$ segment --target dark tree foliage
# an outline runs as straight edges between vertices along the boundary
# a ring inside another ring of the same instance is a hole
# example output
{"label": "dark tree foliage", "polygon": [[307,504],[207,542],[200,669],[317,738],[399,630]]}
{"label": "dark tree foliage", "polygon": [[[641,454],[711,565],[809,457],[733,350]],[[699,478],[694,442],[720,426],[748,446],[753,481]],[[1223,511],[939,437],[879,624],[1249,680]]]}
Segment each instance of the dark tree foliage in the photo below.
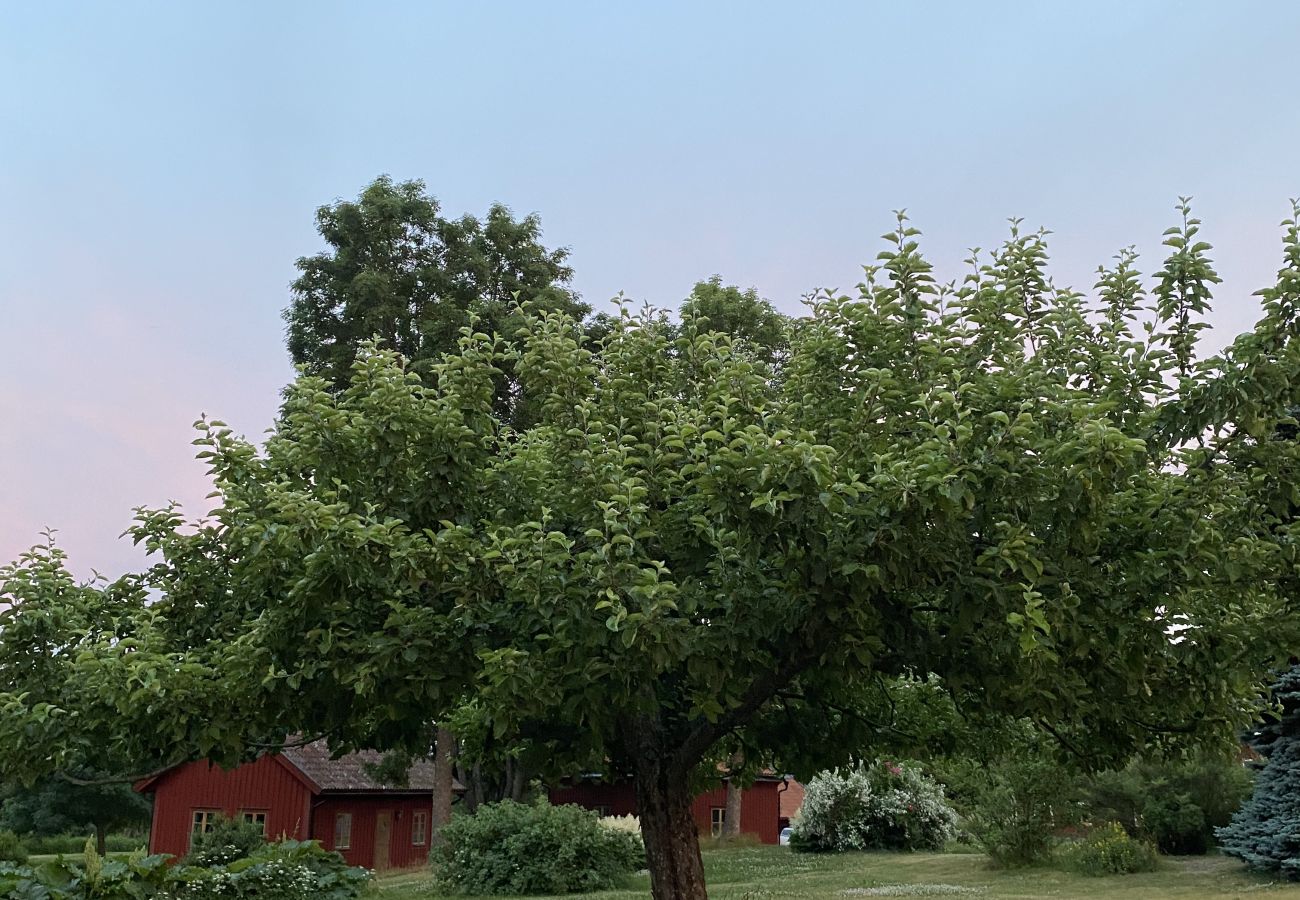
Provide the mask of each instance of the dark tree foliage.
{"label": "dark tree foliage", "polygon": [[735,286],[723,284],[720,276],[715,275],[709,279],[696,284],[691,294],[682,304],[681,313],[684,322],[691,323],[701,332],[716,332],[731,337],[735,345],[753,354],[756,359],[770,366],[780,361],[788,351],[791,320],[773,307],[771,303],[759,296],[754,288],[743,291]]}
{"label": "dark tree foliage", "polygon": [[1250,771],[1241,763],[1238,753],[1202,751],[1166,759],[1151,757],[1136,759],[1124,768],[1094,774],[1082,783],[1081,790],[1087,816],[1093,823],[1118,822],[1133,837],[1154,842],[1163,853],[1174,855],[1205,854],[1211,845],[1215,829],[1228,825],[1233,815],[1250,793],[1253,781]]}
{"label": "dark tree foliage", "polygon": [[1216,831],[1223,852],[1243,860],[1252,868],[1279,873],[1293,880],[1300,880],[1300,666],[1296,666],[1283,673],[1274,687],[1273,698],[1280,706],[1280,713],[1251,734],[1247,743],[1266,760],[1257,776],[1253,795],[1238,811],[1228,826]]}
{"label": "dark tree foliage", "polygon": [[134,792],[129,784],[119,783],[79,785],[57,775],[38,780],[32,787],[10,787],[0,808],[0,826],[24,834],[51,835],[67,833],[89,828],[94,830],[99,854],[106,852],[106,834],[116,829],[144,826],[149,823],[150,805],[146,799]]}
{"label": "dark tree foliage", "polygon": [[[338,201],[317,210],[317,228],[330,249],[296,262],[301,274],[292,284],[293,298],[285,313],[288,349],[294,362],[339,389],[347,383],[360,345],[374,336],[406,358],[413,370],[428,378],[432,361],[455,348],[462,329],[475,320],[475,331],[513,336],[526,322],[515,302],[530,310],[560,312],[581,319],[589,310],[567,286],[572,274],[565,249],[550,250],[541,244],[541,222],[535,214],[516,220],[504,205],[493,205],[483,220],[468,215],[447,219],[421,181],[396,182],[384,175],[365,188],[356,201]],[[499,409],[510,408],[514,383],[503,377],[497,387]]]}

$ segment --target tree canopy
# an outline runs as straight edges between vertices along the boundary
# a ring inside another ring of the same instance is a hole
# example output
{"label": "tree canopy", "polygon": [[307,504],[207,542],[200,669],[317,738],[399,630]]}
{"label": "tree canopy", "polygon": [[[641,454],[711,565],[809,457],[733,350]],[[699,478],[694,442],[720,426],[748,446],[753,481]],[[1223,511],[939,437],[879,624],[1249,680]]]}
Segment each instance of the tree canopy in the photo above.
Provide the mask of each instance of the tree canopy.
{"label": "tree canopy", "polygon": [[[95,833],[97,852],[106,853],[106,835],[115,828],[148,826],[151,808],[149,802],[125,783],[107,783],[77,784],[64,777],[52,776],[42,779],[30,787],[13,785],[1,793],[3,801],[0,805],[0,826],[22,834],[55,835],[90,827]],[[106,773],[92,770],[83,770],[77,773],[82,780],[95,781]]]}
{"label": "tree canopy", "polygon": [[[0,768],[38,773],[72,741],[105,740],[134,758],[240,757],[254,737],[301,731],[346,746],[399,747],[427,739],[427,726],[472,693],[498,733],[550,744],[557,771],[604,758],[633,773],[656,898],[704,896],[689,782],[723,742],[774,740],[779,716],[849,707],[893,676],[928,672],[982,710],[1030,718],[1077,756],[1105,763],[1175,735],[1227,739],[1258,712],[1266,669],[1296,637],[1294,524],[1277,510],[1296,490],[1296,444],[1265,440],[1300,398],[1300,230],[1287,219],[1283,270],[1263,295],[1264,319],[1216,357],[1196,358],[1198,318],[1216,278],[1186,208],[1149,302],[1128,252],[1099,274],[1097,303],[1050,283],[1045,236],[1017,230],[955,285],[939,285],[903,217],[854,297],[819,293],[792,328],[780,372],[721,333],[624,310],[597,346],[566,311],[535,311],[519,335],[462,329],[457,351],[417,368],[391,349],[363,348],[343,388],[309,373],[289,387],[278,424],[261,448],[206,420],[197,441],[216,481],[216,508],[206,521],[186,522],[177,510],[142,511],[133,534],[155,554],[150,570],[109,588],[90,620],[64,615],[82,601],[51,551],[38,551],[2,574],[7,610],[0,639]],[[535,419],[516,428],[494,402],[505,366],[536,401]],[[820,756],[865,748],[821,740],[807,751]],[[34,691],[27,666],[43,668],[54,688]]]}
{"label": "tree canopy", "polygon": [[[534,214],[518,220],[502,204],[493,205],[484,220],[468,215],[448,220],[421,181],[396,182],[384,175],[366,187],[356,201],[338,201],[317,210],[317,228],[329,249],[297,261],[300,276],[292,283],[293,298],[285,313],[288,349],[295,364],[339,387],[347,383],[361,343],[376,337],[408,360],[412,371],[420,372],[455,345],[461,330],[474,318],[479,329],[512,336],[525,320],[520,308],[561,311],[580,319],[590,310],[567,286],[572,275],[566,250],[550,250],[541,244],[541,220]],[[500,386],[502,404],[508,401],[508,386]]]}

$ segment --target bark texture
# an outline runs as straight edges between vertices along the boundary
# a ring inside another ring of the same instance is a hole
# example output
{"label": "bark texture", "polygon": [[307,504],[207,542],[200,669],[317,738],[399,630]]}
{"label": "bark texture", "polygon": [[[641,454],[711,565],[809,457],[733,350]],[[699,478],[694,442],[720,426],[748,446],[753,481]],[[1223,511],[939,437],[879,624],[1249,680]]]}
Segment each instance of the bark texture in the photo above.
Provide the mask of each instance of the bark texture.
{"label": "bark texture", "polygon": [[454,790],[454,751],[456,740],[453,734],[448,728],[438,726],[435,739],[434,780],[431,822],[431,844],[438,847],[443,841],[442,828],[450,821]]}
{"label": "bark texture", "polygon": [[741,833],[742,798],[743,794],[742,789],[738,781],[738,774],[744,763],[743,754],[736,752],[729,761],[729,776],[726,782],[725,811],[722,836],[729,839],[738,837]]}
{"label": "bark texture", "polygon": [[673,747],[669,747],[656,727],[639,729],[634,754],[636,799],[645,846],[653,900],[708,900],[697,829],[692,813],[692,801],[687,768],[673,761]]}
{"label": "bark texture", "polygon": [[738,837],[741,833],[740,825],[742,810],[742,790],[734,779],[728,779],[726,786],[725,811],[721,836],[728,839]]}

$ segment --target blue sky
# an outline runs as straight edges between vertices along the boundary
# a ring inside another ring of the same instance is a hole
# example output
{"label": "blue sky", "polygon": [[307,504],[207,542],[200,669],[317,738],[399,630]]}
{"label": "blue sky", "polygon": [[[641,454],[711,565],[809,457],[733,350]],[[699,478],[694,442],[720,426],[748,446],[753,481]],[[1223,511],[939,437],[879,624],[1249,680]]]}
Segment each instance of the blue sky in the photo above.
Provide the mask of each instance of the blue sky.
{"label": "blue sky", "polygon": [[1086,287],[1097,264],[1134,243],[1151,271],[1177,195],[1193,194],[1221,274],[1213,344],[1250,325],[1256,309],[1250,296],[1278,266],[1278,223],[1300,190],[1300,111],[1294,69],[1300,3],[425,3],[7,4],[0,12],[0,559],[10,559],[55,526],[77,572],[118,573],[140,562],[137,552],[119,539],[134,506],[176,499],[200,513],[207,487],[190,445],[192,420],[207,412],[254,436],[271,424],[279,389],[290,376],[280,321],[295,258],[320,248],[311,217],[317,204],[354,194],[378,173],[425,180],[449,213],[483,212],[492,201],[541,214],[548,244],[570,246],[578,290],[596,306],[618,291],[665,306],[678,303],[696,280],[718,273],[793,312],[811,288],[854,285],[898,207],[907,207],[941,273],[954,276],[968,247],[995,245],[1012,214],[1052,229],[1056,280]]}

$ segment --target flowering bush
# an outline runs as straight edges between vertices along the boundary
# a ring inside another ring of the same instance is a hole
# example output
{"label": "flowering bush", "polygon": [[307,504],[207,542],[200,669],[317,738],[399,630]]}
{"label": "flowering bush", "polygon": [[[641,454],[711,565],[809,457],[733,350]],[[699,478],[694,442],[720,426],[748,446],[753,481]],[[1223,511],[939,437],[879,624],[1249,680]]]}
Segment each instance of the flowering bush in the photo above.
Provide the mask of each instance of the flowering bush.
{"label": "flowering bush", "polygon": [[890,762],[878,762],[871,765],[824,772],[814,777],[807,786],[803,806],[792,828],[791,847],[797,851],[814,852],[834,852],[869,849],[907,850],[938,849],[956,834],[956,812],[946,803],[943,788],[916,768]]}
{"label": "flowering bush", "polygon": [[616,831],[628,833],[636,836],[639,838],[641,834],[641,829],[638,817],[630,814],[623,816],[605,816],[600,819],[601,824]]}
{"label": "flowering bush", "polygon": [[1062,862],[1069,868],[1084,875],[1097,876],[1124,874],[1154,870],[1158,864],[1158,853],[1152,844],[1134,839],[1117,823],[1110,823],[1093,831],[1088,837],[1063,847],[1061,851]]}
{"label": "flowering bush", "polygon": [[544,894],[593,891],[616,886],[623,877],[645,866],[645,851],[639,834],[604,826],[597,814],[573,805],[551,806],[543,801],[528,805],[505,801],[482,806],[475,814],[456,817],[443,828],[444,844],[433,853],[439,883],[447,892],[469,894]]}
{"label": "flowering bush", "polygon": [[174,889],[174,896],[188,900],[217,900],[221,898],[245,898],[263,900],[351,900],[360,896],[370,877],[366,870],[347,866],[339,854],[322,849],[317,842],[284,841],[274,844],[266,844],[254,850],[248,855],[226,865],[203,868],[184,866],[177,869],[173,876],[183,884],[183,889]]}
{"label": "flowering bush", "polygon": [[197,833],[193,836],[190,853],[181,861],[187,865],[206,867],[225,865],[249,856],[267,843],[262,825],[224,816],[217,816],[209,831]]}

